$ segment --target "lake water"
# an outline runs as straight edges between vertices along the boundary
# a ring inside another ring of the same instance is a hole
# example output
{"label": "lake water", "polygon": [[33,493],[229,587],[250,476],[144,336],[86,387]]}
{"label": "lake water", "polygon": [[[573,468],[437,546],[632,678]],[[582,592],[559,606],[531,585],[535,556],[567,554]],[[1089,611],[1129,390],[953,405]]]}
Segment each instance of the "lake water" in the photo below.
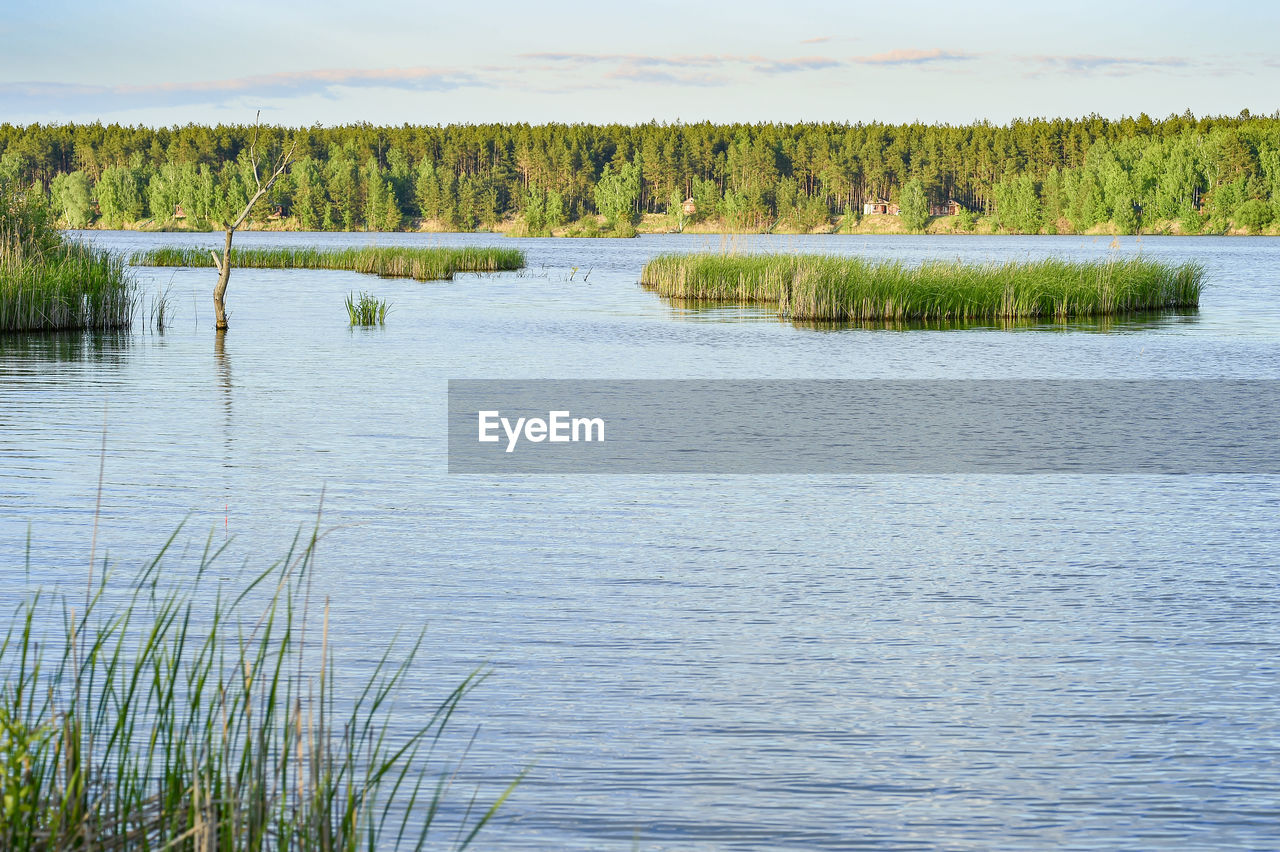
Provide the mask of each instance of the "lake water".
{"label": "lake water", "polygon": [[[235,270],[227,296],[232,328],[218,350],[211,323],[212,270],[137,269],[144,291],[170,290],[175,317],[164,335],[0,337],[0,600],[7,614],[27,587],[83,584],[106,420],[106,453],[99,542],[122,572],[150,557],[185,518],[178,549],[228,541],[227,566],[266,567],[324,504],[315,594],[330,597],[338,665],[356,676],[394,637],[427,626],[425,653],[397,719],[400,725],[481,663],[493,674],[465,703],[455,726],[462,741],[479,729],[457,784],[491,796],[526,765],[532,771],[481,838],[482,849],[699,849],[1280,848],[1280,585],[1280,484],[1274,476],[695,476],[448,476],[445,467],[445,393],[449,378],[694,378],[775,379],[1280,378],[1280,242],[1258,238],[1125,238],[1039,237],[644,237],[633,240],[508,240],[496,235],[239,234],[236,245],[516,245],[528,252],[527,270],[431,284],[337,272]],[[1102,256],[1111,251],[1204,262],[1209,277],[1200,312],[1191,315],[994,330],[802,329],[758,308],[681,309],[637,286],[643,260],[657,252],[725,249],[832,252],[906,260]],[[99,232],[86,237],[120,253],[160,244],[213,245],[218,236]],[[358,289],[391,300],[386,328],[350,330],[342,300]],[[29,533],[31,576],[22,568]]]}

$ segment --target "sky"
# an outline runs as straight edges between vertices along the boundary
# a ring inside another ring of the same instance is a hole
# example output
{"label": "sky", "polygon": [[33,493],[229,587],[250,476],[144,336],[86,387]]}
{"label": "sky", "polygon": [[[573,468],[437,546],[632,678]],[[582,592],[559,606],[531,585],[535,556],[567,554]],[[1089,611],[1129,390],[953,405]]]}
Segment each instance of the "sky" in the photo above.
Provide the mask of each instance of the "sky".
{"label": "sky", "polygon": [[1002,124],[1017,118],[1180,114],[1189,109],[1197,115],[1271,114],[1280,109],[1280,2],[1100,2],[862,2],[645,0],[640,3],[480,0],[447,3],[401,0],[283,2],[231,0],[196,5],[180,0],[6,1],[0,24],[0,121],[13,124],[103,121],[156,126],[252,122],[260,109],[263,123],[286,125],[508,123],[776,122],[812,121],[967,124],[980,119]]}

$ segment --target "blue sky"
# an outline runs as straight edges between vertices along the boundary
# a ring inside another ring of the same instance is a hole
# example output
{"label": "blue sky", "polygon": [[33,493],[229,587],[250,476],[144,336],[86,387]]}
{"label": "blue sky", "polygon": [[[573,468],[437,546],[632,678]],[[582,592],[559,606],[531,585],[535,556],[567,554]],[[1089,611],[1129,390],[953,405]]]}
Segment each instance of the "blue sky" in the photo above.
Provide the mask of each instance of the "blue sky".
{"label": "blue sky", "polygon": [[151,1],[18,3],[0,18],[0,120],[12,123],[110,121],[151,125],[251,121],[259,108],[266,123],[297,125],[353,123],[736,121],[914,121],[956,123],[1038,116],[1202,114],[1271,113],[1280,108],[1280,3],[1245,2],[1214,8],[1202,2],[933,2],[644,2],[626,5],[546,0],[449,3],[374,0],[358,8],[354,3],[221,2],[196,5]]}

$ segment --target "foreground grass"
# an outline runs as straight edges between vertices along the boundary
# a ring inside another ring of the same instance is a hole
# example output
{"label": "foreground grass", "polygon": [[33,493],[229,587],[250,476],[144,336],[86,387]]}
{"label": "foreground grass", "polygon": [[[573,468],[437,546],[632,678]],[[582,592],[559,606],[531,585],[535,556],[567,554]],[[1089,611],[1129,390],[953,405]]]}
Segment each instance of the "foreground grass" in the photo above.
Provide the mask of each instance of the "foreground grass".
{"label": "foreground grass", "polygon": [[[393,733],[387,720],[392,699],[401,692],[421,642],[388,649],[369,674],[354,702],[342,703],[335,696],[327,603],[308,625],[306,582],[316,538],[308,543],[234,593],[199,589],[201,581],[227,572],[207,552],[192,580],[172,589],[160,568],[162,555],[129,582],[110,588],[131,590],[121,602],[109,606],[106,580],[86,588],[80,600],[33,595],[14,617],[0,647],[0,808],[0,848],[7,850],[239,850],[424,848],[449,782],[425,767],[426,756],[477,677],[468,678],[405,734]],[[514,782],[490,807],[467,811],[451,829],[460,848],[469,844],[514,787]]]}
{"label": "foreground grass", "polygon": [[1192,262],[1177,265],[1140,257],[1094,261],[1046,260],[975,265],[958,262],[933,262],[911,267],[898,262],[811,255],[702,255],[660,255],[644,266],[640,283],[664,296],[689,300],[746,303],[776,303],[781,313],[799,320],[865,321],[870,320],[975,320],[1021,318],[1068,318],[1198,306],[1204,275],[1203,266]]}
{"label": "foreground grass", "polygon": [[[479,247],[456,248],[361,247],[336,249],[294,248],[236,248],[231,251],[233,267],[250,268],[313,269],[344,270],[390,277],[405,277],[420,280],[451,280],[457,272],[492,272],[521,269],[525,262],[524,253],[516,249]],[[212,259],[208,250],[195,248],[163,247],[134,253],[129,263],[145,266],[213,267]]]}
{"label": "foreground grass", "polygon": [[130,327],[137,304],[137,291],[120,258],[66,239],[59,233],[38,191],[16,190],[0,181],[0,332],[39,331],[70,329],[104,330]]}

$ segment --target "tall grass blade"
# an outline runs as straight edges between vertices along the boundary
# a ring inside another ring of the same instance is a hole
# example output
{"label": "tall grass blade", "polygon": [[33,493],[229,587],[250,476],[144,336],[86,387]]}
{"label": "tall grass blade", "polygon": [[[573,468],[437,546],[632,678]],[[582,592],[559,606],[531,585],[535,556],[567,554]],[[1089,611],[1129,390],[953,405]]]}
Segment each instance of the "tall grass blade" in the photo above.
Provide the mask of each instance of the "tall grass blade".
{"label": "tall grass blade", "polygon": [[[405,648],[394,642],[367,675],[364,689],[350,700],[336,692],[326,605],[318,658],[305,670],[305,596],[318,534],[308,543],[231,594],[201,588],[222,550],[207,547],[193,578],[178,581],[162,569],[164,550],[127,583],[99,575],[86,601],[76,604],[36,592],[22,605],[0,640],[0,848],[7,850],[224,850],[425,848],[432,822],[440,817],[437,800],[427,812],[407,811],[438,774],[424,762],[458,705],[482,677],[471,675],[418,728],[400,732],[389,722],[392,700],[404,691],[423,638]],[[511,792],[509,786],[481,816],[450,826],[469,842]]]}

